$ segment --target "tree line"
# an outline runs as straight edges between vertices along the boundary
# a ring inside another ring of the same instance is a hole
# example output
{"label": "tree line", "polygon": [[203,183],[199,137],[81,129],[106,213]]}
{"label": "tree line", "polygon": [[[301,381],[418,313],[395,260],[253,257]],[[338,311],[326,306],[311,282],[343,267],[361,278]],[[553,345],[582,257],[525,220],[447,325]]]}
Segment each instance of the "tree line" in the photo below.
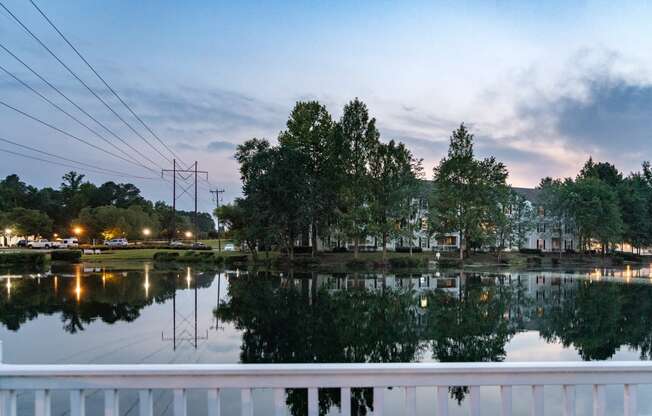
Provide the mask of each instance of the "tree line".
{"label": "tree line", "polygon": [[[107,239],[121,237],[132,239],[143,239],[143,229],[149,229],[150,238],[172,238],[171,226],[173,217],[172,207],[161,201],[153,202],[143,197],[139,188],[130,183],[105,182],[99,186],[85,180],[85,176],[76,172],[68,172],[62,177],[62,181],[58,189],[47,187],[39,189],[20,180],[17,175],[10,175],[0,182],[0,228],[6,235],[8,230],[14,236],[38,236],[49,237],[57,234],[63,237],[71,235],[74,228],[79,227],[82,231],[81,237],[91,239]],[[198,230],[201,235],[207,235],[216,231],[212,215],[201,212],[198,216]],[[193,230],[193,212],[177,211],[176,218],[177,230]]]}
{"label": "tree line", "polygon": [[634,252],[652,244],[652,172],[649,162],[644,162],[640,171],[624,176],[614,165],[607,162],[596,162],[590,157],[575,178],[556,179],[543,178],[539,186],[541,193],[540,203],[543,210],[547,211],[548,217],[554,219],[553,230],[560,237],[564,230],[570,230],[578,237],[580,250],[596,250],[596,246],[604,253],[613,249],[616,244],[625,243],[629,244]]}

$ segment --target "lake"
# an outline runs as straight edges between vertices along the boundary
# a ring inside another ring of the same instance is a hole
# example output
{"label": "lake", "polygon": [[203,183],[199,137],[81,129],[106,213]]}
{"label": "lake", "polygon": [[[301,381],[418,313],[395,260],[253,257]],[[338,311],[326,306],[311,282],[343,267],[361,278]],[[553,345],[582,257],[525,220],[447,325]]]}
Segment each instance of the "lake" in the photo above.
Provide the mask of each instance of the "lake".
{"label": "lake", "polygon": [[[148,263],[133,269],[72,267],[38,273],[0,273],[0,337],[4,345],[5,363],[302,363],[355,362],[648,360],[652,354],[652,275],[649,268],[631,269],[557,270],[517,272],[429,272],[404,274],[369,272],[332,274],[322,273],[287,273],[158,269]],[[462,386],[450,390],[451,415],[467,414],[466,388]],[[307,398],[304,390],[292,390],[287,393],[288,414],[303,415]],[[622,414],[622,387],[607,387],[608,414]],[[434,413],[434,389],[418,389],[419,415]],[[482,388],[484,413],[499,414],[498,389]],[[529,413],[529,388],[514,388],[514,414]],[[373,402],[370,390],[354,390],[354,407],[360,415],[368,412]],[[337,414],[338,391],[320,391],[320,406],[324,413]],[[561,390],[546,387],[546,414],[560,414]],[[590,386],[578,388],[578,415],[591,414]],[[402,392],[397,389],[388,391],[387,414],[401,414]],[[239,392],[225,392],[223,414],[239,414]],[[159,392],[155,413],[172,415],[171,393]],[[124,414],[137,415],[136,394],[125,391],[120,408]],[[652,412],[652,390],[644,386],[639,393],[641,414]],[[189,394],[190,414],[199,414],[206,405],[200,391]],[[89,414],[102,407],[103,398],[99,391],[87,398]],[[67,395],[54,393],[55,415],[66,411]],[[28,392],[19,397],[19,414],[29,415],[32,411]],[[254,392],[255,404],[272,405],[271,391]]]}

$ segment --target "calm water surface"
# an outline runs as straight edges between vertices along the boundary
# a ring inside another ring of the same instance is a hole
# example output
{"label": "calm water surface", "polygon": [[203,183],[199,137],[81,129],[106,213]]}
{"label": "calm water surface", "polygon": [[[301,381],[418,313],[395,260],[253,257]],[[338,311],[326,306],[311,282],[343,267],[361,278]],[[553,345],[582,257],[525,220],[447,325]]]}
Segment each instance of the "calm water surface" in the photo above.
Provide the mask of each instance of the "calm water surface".
{"label": "calm water surface", "polygon": [[[248,272],[240,271],[159,270],[146,263],[139,270],[95,269],[76,267],[33,274],[0,274],[0,338],[4,344],[5,363],[268,363],[351,362],[648,360],[652,354],[652,280],[649,269],[520,272],[516,273],[446,273],[382,274],[374,272],[341,274]],[[466,388],[451,388],[451,414],[467,414]],[[304,415],[305,391],[288,391],[288,414]],[[622,386],[607,387],[609,414],[622,414]],[[498,389],[482,388],[485,414],[499,414]],[[434,406],[434,389],[418,389],[419,413],[432,414]],[[560,414],[561,390],[546,387],[546,414]],[[319,400],[324,413],[337,414],[338,392],[322,391]],[[354,391],[355,406],[361,414],[368,413],[373,401],[369,390]],[[515,390],[515,414],[529,413],[529,391],[525,388]],[[578,415],[591,414],[590,387],[578,388]],[[239,414],[238,392],[225,391],[224,414]],[[402,414],[400,388],[388,391],[389,414]],[[652,390],[644,386],[639,393],[642,414],[652,413]],[[171,414],[171,394],[159,391],[156,414]],[[136,396],[126,391],[121,406],[123,413],[137,415]],[[204,396],[197,392],[190,395],[190,414],[200,414],[205,407]],[[54,394],[55,414],[65,414],[67,396]],[[256,404],[271,406],[271,392],[255,392]],[[101,393],[88,397],[89,414],[102,405]],[[19,398],[22,414],[31,414],[29,393]]]}

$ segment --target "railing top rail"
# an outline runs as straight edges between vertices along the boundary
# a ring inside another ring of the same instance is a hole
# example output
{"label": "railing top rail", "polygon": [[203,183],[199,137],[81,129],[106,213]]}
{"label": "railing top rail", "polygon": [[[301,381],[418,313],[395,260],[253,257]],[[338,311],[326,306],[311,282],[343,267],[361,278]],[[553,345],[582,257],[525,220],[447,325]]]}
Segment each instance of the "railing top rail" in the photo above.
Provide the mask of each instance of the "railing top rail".
{"label": "railing top rail", "polygon": [[578,373],[639,372],[652,373],[652,362],[642,361],[571,362],[558,362],[475,362],[453,363],[375,363],[289,364],[78,364],[0,364],[0,377],[33,375],[62,376],[113,375],[167,375],[165,376],[198,374],[209,375],[260,375],[363,374],[389,374],[406,373],[419,374],[456,373],[460,374],[471,373],[482,373],[507,374],[541,372],[545,373],[568,372]]}
{"label": "railing top rail", "polygon": [[146,388],[302,388],[461,385],[534,385],[629,384],[652,384],[652,362],[546,362],[530,363],[509,362],[505,363],[423,363],[369,364],[211,364],[83,365],[0,365],[0,389],[9,389]]}

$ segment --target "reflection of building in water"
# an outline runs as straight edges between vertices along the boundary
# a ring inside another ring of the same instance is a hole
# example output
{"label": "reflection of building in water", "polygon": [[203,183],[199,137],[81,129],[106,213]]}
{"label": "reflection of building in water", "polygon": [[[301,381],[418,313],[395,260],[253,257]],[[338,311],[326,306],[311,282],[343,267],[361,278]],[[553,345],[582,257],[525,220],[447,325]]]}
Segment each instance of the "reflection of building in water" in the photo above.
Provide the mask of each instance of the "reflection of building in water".
{"label": "reflection of building in water", "polygon": [[182,290],[184,285],[187,290],[190,290],[192,284],[192,292],[185,293],[191,293],[194,298],[193,307],[191,311],[178,310],[177,305],[177,295],[178,289],[173,291],[172,302],[172,330],[171,335],[167,335],[162,330],[161,337],[163,341],[172,341],[173,350],[176,350],[178,346],[187,343],[197,350],[199,340],[208,340],[208,329],[205,334],[199,337],[198,332],[197,307],[197,296],[198,290],[197,283],[198,277],[193,278],[190,267],[188,267],[185,276],[177,274],[175,282],[178,286],[180,280],[183,279]]}

